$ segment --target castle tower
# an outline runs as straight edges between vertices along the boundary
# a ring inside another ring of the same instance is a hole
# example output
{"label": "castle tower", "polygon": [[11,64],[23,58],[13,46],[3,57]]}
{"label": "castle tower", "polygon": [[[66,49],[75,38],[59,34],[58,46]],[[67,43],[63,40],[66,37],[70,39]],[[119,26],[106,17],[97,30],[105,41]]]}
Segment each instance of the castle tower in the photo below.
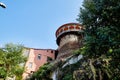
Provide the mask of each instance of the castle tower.
{"label": "castle tower", "polygon": [[83,26],[78,23],[67,23],[69,24],[65,24],[59,27],[56,32],[56,39],[57,37],[56,42],[58,46],[58,54],[57,59],[63,59],[67,57],[71,56],[73,51],[79,49],[82,44],[81,39],[82,41],[83,35]]}

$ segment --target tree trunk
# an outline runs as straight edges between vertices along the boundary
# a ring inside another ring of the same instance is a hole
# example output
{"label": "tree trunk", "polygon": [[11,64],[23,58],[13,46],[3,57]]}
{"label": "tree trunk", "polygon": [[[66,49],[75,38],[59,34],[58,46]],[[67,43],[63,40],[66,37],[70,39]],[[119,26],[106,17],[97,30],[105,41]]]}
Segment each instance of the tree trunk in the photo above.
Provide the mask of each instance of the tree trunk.
{"label": "tree trunk", "polygon": [[99,80],[102,80],[102,76],[100,68],[98,71],[99,71]]}
{"label": "tree trunk", "polygon": [[95,68],[92,64],[92,60],[90,59],[89,59],[89,63],[93,76],[93,80],[96,80],[96,72]]}

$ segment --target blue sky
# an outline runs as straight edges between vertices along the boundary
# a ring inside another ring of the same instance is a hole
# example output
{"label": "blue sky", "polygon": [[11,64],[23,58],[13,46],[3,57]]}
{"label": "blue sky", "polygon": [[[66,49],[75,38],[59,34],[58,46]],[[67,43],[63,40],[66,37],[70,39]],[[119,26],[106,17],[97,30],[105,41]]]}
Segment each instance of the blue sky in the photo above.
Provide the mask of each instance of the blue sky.
{"label": "blue sky", "polygon": [[2,2],[6,4],[7,6],[7,8],[6,9],[0,8],[0,46],[2,46],[7,43],[23,44],[24,46],[34,48],[49,49],[47,48],[57,49],[56,39],[55,34],[56,31],[61,25],[72,22],[77,22],[76,20],[78,13],[79,15],[79,10],[82,4],[83,0],[0,0]]}

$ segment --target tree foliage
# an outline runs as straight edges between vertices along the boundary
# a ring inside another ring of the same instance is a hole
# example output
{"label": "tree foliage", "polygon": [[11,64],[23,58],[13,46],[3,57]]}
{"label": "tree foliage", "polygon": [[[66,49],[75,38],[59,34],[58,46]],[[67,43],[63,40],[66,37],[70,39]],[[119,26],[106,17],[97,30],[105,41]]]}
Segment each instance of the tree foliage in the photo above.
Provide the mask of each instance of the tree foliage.
{"label": "tree foliage", "polygon": [[36,80],[34,79],[39,80],[51,80],[50,76],[51,76],[52,69],[52,65],[48,63],[45,64],[39,68],[39,70],[32,75],[30,79],[27,80]]}
{"label": "tree foliage", "polygon": [[[91,67],[95,69],[95,71],[93,71],[93,75],[94,73],[95,75],[93,79],[95,80],[99,73],[102,79],[104,79],[105,74],[104,76],[102,73],[99,72],[104,72],[108,77],[110,79],[117,80],[115,79],[120,79],[120,44],[120,13],[119,15],[120,7],[120,1],[118,0],[84,0],[82,9],[81,7],[80,9],[80,13],[77,20],[85,26],[85,31],[84,29],[85,34],[84,43],[85,43],[83,47],[78,51],[84,55],[89,58],[92,63],[92,64],[90,65],[94,67]],[[97,68],[98,62],[100,67],[101,66],[102,67]],[[113,73],[111,75],[111,72],[115,72]],[[106,65],[103,64],[106,63]]]}
{"label": "tree foliage", "polygon": [[[15,76],[18,78],[18,76],[20,78],[21,77],[24,70],[24,67],[20,65],[20,64],[25,62],[26,60],[27,59],[23,56],[22,52],[23,50],[23,46],[19,45],[11,44],[6,44],[5,47],[0,49],[0,56],[1,54],[0,59],[0,77],[4,77],[3,78]],[[16,79],[18,80],[20,79]]]}

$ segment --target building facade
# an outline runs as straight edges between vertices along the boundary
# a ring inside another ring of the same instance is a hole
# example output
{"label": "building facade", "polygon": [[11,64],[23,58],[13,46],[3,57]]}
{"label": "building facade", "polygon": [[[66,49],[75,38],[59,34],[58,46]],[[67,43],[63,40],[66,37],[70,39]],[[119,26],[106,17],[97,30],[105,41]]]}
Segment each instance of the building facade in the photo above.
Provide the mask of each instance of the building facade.
{"label": "building facade", "polygon": [[28,48],[24,50],[24,54],[27,58],[28,56],[27,61],[25,64],[25,72],[23,74],[23,80],[30,77],[30,75],[37,71],[39,68],[41,66],[50,61],[55,60],[55,50],[51,49],[40,49]]}
{"label": "building facade", "polygon": [[38,49],[30,48],[26,48],[23,53],[28,59],[25,65],[25,72],[23,74],[23,80],[25,80],[25,79],[30,77],[30,75],[37,71],[39,68],[41,66],[50,61],[54,60],[58,59],[56,60],[64,59],[72,55],[73,51],[78,49],[82,46],[83,32],[84,29],[82,25],[78,23],[69,23],[65,24],[59,27],[56,32],[56,42],[58,46],[58,49],[57,50],[49,49]]}

